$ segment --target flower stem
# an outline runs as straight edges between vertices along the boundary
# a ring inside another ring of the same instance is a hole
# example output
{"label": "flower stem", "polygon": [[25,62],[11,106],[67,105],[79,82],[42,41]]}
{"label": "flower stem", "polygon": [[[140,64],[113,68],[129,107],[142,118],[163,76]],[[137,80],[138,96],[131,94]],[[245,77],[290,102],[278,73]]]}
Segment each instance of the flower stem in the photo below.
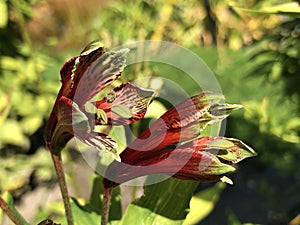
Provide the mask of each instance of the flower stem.
{"label": "flower stem", "polygon": [[4,199],[0,196],[0,207],[6,214],[14,223],[16,225],[24,225],[19,219],[17,216],[11,209],[7,204]]}
{"label": "flower stem", "polygon": [[109,211],[111,199],[112,192],[112,188],[105,188],[104,186],[103,193],[103,200],[102,204],[101,221],[101,225],[107,225],[108,223]]}
{"label": "flower stem", "polygon": [[60,152],[56,154],[51,153],[52,158],[55,169],[57,176],[64,204],[66,216],[67,218],[67,224],[70,225],[74,225],[72,212],[71,210],[71,206],[70,204],[68,191],[65,178],[64,172],[62,164],[61,154]]}

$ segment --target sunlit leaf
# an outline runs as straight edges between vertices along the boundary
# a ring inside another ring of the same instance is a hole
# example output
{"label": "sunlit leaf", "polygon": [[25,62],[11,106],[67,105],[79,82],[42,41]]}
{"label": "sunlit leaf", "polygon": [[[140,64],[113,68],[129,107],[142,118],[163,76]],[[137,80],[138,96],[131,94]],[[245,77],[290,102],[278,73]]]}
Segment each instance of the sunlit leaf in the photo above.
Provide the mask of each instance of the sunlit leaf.
{"label": "sunlit leaf", "polygon": [[27,138],[23,133],[21,125],[20,124],[19,125],[17,121],[9,119],[10,120],[6,120],[0,127],[0,135],[1,133],[0,140],[0,145],[4,143],[7,144],[16,145],[14,146],[19,146],[24,149],[26,149],[28,148],[30,144],[28,139]]}
{"label": "sunlit leaf", "polygon": [[31,116],[24,118],[21,122],[22,127],[25,134],[26,133],[28,135],[32,135],[33,133],[37,131],[37,129],[41,126],[43,121],[42,122],[42,117],[39,115],[34,115],[32,116]]}
{"label": "sunlit leaf", "polygon": [[239,10],[246,12],[252,13],[267,14],[274,14],[287,15],[292,16],[298,18],[300,17],[300,7],[298,3],[296,2],[291,2],[289,3],[285,3],[277,5],[267,6],[265,6],[259,9],[249,9],[233,6],[234,9]]}
{"label": "sunlit leaf", "polygon": [[144,225],[161,224],[179,225],[183,223],[188,211],[191,194],[194,190],[197,185],[197,182],[189,181],[183,181],[171,178],[157,184],[149,185],[144,187],[144,195],[138,200],[132,203],[127,209],[125,215],[124,215],[120,224],[124,225],[129,224],[135,225],[144,224]]}
{"label": "sunlit leaf", "polygon": [[79,204],[79,202],[75,199],[72,198],[71,201],[71,206],[74,218],[75,225],[92,224],[98,224],[100,220],[100,215]]}
{"label": "sunlit leaf", "polygon": [[161,116],[161,115],[167,111],[166,107],[160,102],[156,100],[154,100],[149,106],[149,107],[146,113],[144,118],[157,118]]}
{"label": "sunlit leaf", "polygon": [[8,20],[8,10],[6,1],[2,0],[0,2],[0,28],[4,28],[7,24]]}
{"label": "sunlit leaf", "polygon": [[221,193],[226,186],[224,183],[219,182],[212,187],[199,192],[193,196],[190,202],[190,211],[187,216],[186,220],[184,221],[183,225],[197,224],[198,223],[211,213],[215,206],[217,201],[218,201]]}
{"label": "sunlit leaf", "polygon": [[6,94],[2,95],[0,97],[0,126],[7,117],[10,109],[11,103],[11,93]]}

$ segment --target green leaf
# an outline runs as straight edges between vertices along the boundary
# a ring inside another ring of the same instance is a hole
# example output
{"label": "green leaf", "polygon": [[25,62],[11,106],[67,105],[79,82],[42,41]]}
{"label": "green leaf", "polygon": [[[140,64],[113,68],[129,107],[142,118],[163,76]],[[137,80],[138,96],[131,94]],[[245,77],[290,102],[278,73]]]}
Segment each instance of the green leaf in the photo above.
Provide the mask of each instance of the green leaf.
{"label": "green leaf", "polygon": [[0,0],[0,28],[2,28],[6,27],[8,20],[8,13],[7,4],[5,0]]}
{"label": "green leaf", "polygon": [[267,6],[255,10],[251,9],[242,8],[233,6],[234,9],[252,13],[267,14],[272,14],[287,15],[298,18],[300,17],[300,8],[298,3],[296,2],[292,2],[288,3],[285,3],[277,5]]}
{"label": "green leaf", "polygon": [[[87,205],[90,209],[99,214],[101,214],[102,202],[103,190],[102,177],[95,175],[93,181],[93,185],[90,197],[90,201],[88,205]],[[110,208],[109,217],[110,220],[120,220],[122,216],[122,211],[120,197],[120,189],[121,188],[117,187],[113,189]]]}
{"label": "green leaf", "polygon": [[18,122],[14,120],[10,119],[7,119],[0,127],[0,145],[3,144],[9,144],[17,146],[19,146],[24,149],[26,149],[28,148],[30,144],[28,139],[27,138],[23,133],[22,128]]}
{"label": "green leaf", "polygon": [[2,94],[0,91],[0,126],[1,126],[3,122],[4,122],[8,115],[9,111],[11,107],[11,92],[6,94]]}
{"label": "green leaf", "polygon": [[160,102],[158,100],[154,100],[149,106],[147,111],[144,117],[145,118],[158,118],[162,115],[167,111],[166,107]]}
{"label": "green leaf", "polygon": [[193,181],[183,181],[172,178],[170,178],[162,182],[144,187],[144,194],[141,198],[130,204],[126,211],[126,212],[121,221],[120,225],[133,224],[145,224],[143,225],[152,224],[182,224],[188,212],[190,198],[198,183]]}
{"label": "green leaf", "polygon": [[92,210],[85,206],[80,205],[78,201],[77,200],[72,198],[71,201],[71,206],[74,218],[75,225],[92,224],[99,224],[101,216]]}
{"label": "green leaf", "polygon": [[42,117],[39,115],[34,115],[26,117],[25,117],[21,122],[22,127],[25,134],[30,135],[31,135],[38,130],[38,129],[42,124]]}
{"label": "green leaf", "polygon": [[[13,198],[12,197],[9,193],[10,192],[4,192],[6,193],[2,194],[2,197],[5,201],[9,207],[14,213],[20,221],[21,223],[22,221],[23,225],[30,225],[21,215],[16,209],[14,206]],[[0,218],[1,220],[1,216],[0,214]],[[2,210],[1,211],[2,213]]]}
{"label": "green leaf", "polygon": [[[72,198],[70,200],[71,208],[73,213],[74,225],[93,224],[100,224],[101,218],[102,217],[89,206],[90,205],[81,204],[81,200]],[[66,220],[64,212],[63,202],[53,202],[47,206],[50,209],[51,213],[55,213],[61,215],[61,216],[55,219],[55,222],[58,223],[62,224],[66,224]]]}
{"label": "green leaf", "polygon": [[52,179],[53,174],[53,165],[50,159],[49,162],[49,152],[44,149],[40,149],[33,155],[28,156],[28,155],[19,154],[9,158],[3,157],[0,158],[0,191],[15,190],[19,189],[23,187],[27,184],[31,174],[36,171],[37,182],[47,182]]}
{"label": "green leaf", "polygon": [[216,203],[219,199],[221,193],[226,186],[224,183],[219,182],[212,187],[199,192],[195,195],[192,198],[190,202],[190,211],[186,219],[183,224],[183,225],[196,224],[207,216],[209,215],[214,208]]}

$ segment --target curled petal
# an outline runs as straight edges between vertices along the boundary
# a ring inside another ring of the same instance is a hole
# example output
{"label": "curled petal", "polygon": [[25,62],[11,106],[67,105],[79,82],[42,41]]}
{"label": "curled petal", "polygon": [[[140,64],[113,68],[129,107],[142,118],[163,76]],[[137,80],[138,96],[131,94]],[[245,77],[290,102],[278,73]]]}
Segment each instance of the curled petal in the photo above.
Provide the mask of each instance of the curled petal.
{"label": "curled petal", "polygon": [[73,129],[80,131],[81,133],[90,132],[91,130],[89,124],[88,119],[84,113],[79,109],[78,105],[68,98],[63,95],[55,104],[54,108],[46,127],[45,131],[44,136],[46,143],[54,153],[61,150],[65,145],[74,135]]}
{"label": "curled petal", "polygon": [[[141,88],[133,84],[129,83],[124,83],[117,87],[112,91],[107,94],[103,99],[95,102],[94,103],[97,109],[101,109],[105,112],[107,124],[122,125],[126,125],[141,119],[143,118],[147,110],[149,104],[154,96],[154,91]],[[104,122],[102,118],[95,121],[99,124],[101,124],[101,120]]]}
{"label": "curled petal", "polygon": [[105,53],[105,50],[103,44],[97,41],[96,42],[92,42],[88,45],[84,49],[79,56],[74,57],[67,61],[62,67],[60,71],[61,77],[62,86],[59,97],[63,95],[73,100],[75,92],[77,89],[78,84],[88,67],[101,56]]}
{"label": "curled petal", "polygon": [[118,161],[119,157],[117,154],[117,146],[116,142],[104,134],[95,132],[91,130],[87,116],[79,109],[78,105],[71,100],[63,96],[57,102],[55,109],[56,114],[57,118],[57,124],[54,129],[53,133],[49,134],[50,139],[47,143],[55,153],[59,150],[61,150],[70,139],[75,136],[77,138],[88,145],[94,147],[98,150],[105,150],[111,152],[115,157]]}
{"label": "curled petal", "polygon": [[107,52],[102,55],[91,63],[89,67],[84,71],[82,71],[83,73],[80,80],[76,80],[76,73],[82,73],[76,69],[74,73],[75,80],[73,81],[78,84],[76,91],[75,100],[80,107],[86,102],[92,98],[100,91],[109,85],[121,75],[121,73],[126,65],[126,57],[130,49],[125,48],[120,50]]}

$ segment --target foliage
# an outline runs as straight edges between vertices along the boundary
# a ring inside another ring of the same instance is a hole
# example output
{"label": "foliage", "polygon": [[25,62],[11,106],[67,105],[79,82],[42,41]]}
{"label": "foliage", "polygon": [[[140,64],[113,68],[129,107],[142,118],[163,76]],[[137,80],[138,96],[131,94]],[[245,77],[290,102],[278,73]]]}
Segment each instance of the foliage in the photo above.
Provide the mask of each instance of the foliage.
{"label": "foliage", "polygon": [[[40,0],[36,1],[0,0],[0,80],[0,147],[1,151],[0,192],[9,191],[17,198],[17,190],[23,189],[25,194],[29,189],[31,175],[38,178],[38,186],[53,181],[52,167],[48,160],[49,155],[44,148],[41,134],[59,86],[58,71],[62,62],[90,40],[101,39],[108,48],[134,40],[166,40],[175,42],[191,49],[204,59],[216,74],[225,95],[230,102],[241,102],[244,106],[244,112],[233,116],[227,123],[227,134],[244,140],[258,151],[259,155],[254,164],[248,163],[252,170],[258,168],[263,171],[276,168],[294,181],[299,174],[300,145],[299,92],[299,11],[295,10],[297,6],[282,10],[282,1],[269,0],[259,1],[213,1],[142,1],[138,3],[134,1],[103,3],[102,8],[95,7],[95,1],[76,2],[66,1],[67,7],[62,10],[61,3]],[[145,187],[145,193],[156,190],[161,194],[148,199],[143,197],[134,201],[128,208],[121,221],[121,213],[120,192],[114,193],[112,210],[116,215],[110,215],[113,224],[124,224],[141,216],[150,215],[148,223],[163,221],[172,224],[181,224],[187,214],[188,204],[196,185],[171,179],[158,185]],[[72,201],[72,208],[78,217],[74,218],[80,224],[98,224],[101,201],[100,179],[93,176],[90,199],[80,199],[76,197]],[[204,219],[213,209],[227,188],[218,183],[214,186],[195,194],[191,201],[191,215],[195,215],[195,209],[206,207],[206,213],[196,216],[193,221]],[[50,203],[42,206],[33,223],[37,223],[48,216],[54,216],[56,224],[64,221],[62,203]],[[196,93],[189,81],[182,80],[181,74],[164,67],[158,71],[146,65],[143,71],[139,70],[134,76],[148,72],[152,72],[158,76],[171,77],[175,82],[182,83],[190,93]],[[297,193],[299,184],[294,183],[295,188],[289,187],[287,201],[293,202],[288,208],[278,207],[284,214],[286,223],[297,215],[293,208],[297,208],[297,201],[300,197]],[[267,184],[269,181],[265,178],[255,181],[256,187],[260,187],[261,195],[265,196],[281,189]],[[239,216],[232,212],[228,217],[229,224],[242,224],[238,220]],[[174,202],[164,205],[163,200],[168,200],[168,193],[173,192],[178,195],[172,195]],[[177,207],[178,216],[171,213],[173,205]],[[179,196],[182,190],[186,191],[185,196]],[[280,184],[281,176],[275,177]],[[139,130],[146,125],[141,122]],[[279,202],[274,195],[272,201]],[[253,219],[252,223],[260,223]]]}

